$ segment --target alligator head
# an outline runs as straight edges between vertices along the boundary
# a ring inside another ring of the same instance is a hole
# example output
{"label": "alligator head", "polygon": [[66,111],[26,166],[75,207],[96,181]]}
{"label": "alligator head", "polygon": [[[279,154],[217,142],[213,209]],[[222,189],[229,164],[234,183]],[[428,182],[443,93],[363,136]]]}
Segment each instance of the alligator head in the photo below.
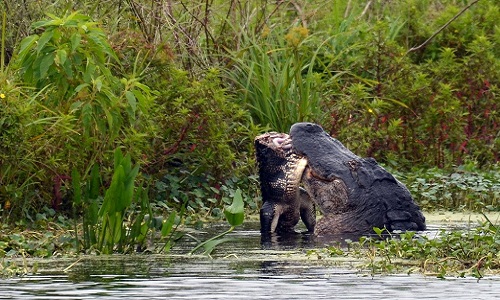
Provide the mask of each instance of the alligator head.
{"label": "alligator head", "polygon": [[282,133],[271,132],[260,135],[256,137],[254,143],[256,151],[256,157],[259,169],[259,175],[263,204],[260,211],[261,232],[266,233],[281,232],[279,233],[293,232],[296,225],[301,218],[309,231],[313,232],[316,222],[315,207],[307,192],[302,188],[299,187],[300,182],[307,160],[295,154],[292,150],[291,141],[288,134]]}
{"label": "alligator head", "polygon": [[425,218],[417,205],[413,200],[408,189],[383,168],[372,158],[361,158],[350,151],[343,144],[326,133],[319,125],[311,123],[296,123],[291,127],[290,134],[292,146],[292,152],[300,157],[307,159],[307,165],[303,173],[302,182],[311,197],[323,213],[323,218],[319,220],[315,230],[315,234],[373,233],[373,227],[384,228],[390,231],[397,230],[425,230]]}

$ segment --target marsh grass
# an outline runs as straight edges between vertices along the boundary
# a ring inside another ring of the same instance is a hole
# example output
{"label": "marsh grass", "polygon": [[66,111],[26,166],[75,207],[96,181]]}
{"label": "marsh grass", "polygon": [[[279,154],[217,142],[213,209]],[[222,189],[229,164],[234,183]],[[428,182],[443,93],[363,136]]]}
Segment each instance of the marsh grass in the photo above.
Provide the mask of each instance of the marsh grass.
{"label": "marsh grass", "polygon": [[274,29],[284,35],[272,33],[267,37],[263,38],[264,42],[257,37],[248,35],[244,39],[247,44],[242,50],[233,53],[230,57],[233,63],[231,71],[227,75],[240,92],[242,103],[248,106],[255,120],[259,123],[281,132],[287,132],[293,123],[303,121],[319,121],[321,115],[321,98],[318,86],[322,76],[315,71],[318,49],[310,56],[303,54],[307,49],[306,45],[309,39],[307,29],[299,26],[291,28],[285,36],[282,31]]}

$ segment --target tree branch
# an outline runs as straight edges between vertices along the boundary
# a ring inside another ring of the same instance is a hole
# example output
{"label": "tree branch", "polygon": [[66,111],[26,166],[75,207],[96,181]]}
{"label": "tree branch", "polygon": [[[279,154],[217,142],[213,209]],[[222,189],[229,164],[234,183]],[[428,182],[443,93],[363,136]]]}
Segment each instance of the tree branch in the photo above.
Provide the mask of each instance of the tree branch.
{"label": "tree branch", "polygon": [[406,54],[410,53],[411,52],[416,51],[426,46],[430,41],[447,27],[449,26],[449,24],[455,20],[461,15],[468,9],[479,1],[480,0],[475,0],[465,7],[452,18],[440,28],[435,32],[424,42],[418,46],[412,48],[408,50]]}

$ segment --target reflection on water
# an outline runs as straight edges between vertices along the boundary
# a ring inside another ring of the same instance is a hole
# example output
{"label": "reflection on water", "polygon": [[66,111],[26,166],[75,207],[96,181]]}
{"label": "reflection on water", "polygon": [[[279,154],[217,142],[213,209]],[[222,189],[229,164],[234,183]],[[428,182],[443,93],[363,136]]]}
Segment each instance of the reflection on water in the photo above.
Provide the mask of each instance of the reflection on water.
{"label": "reflection on water", "polygon": [[[20,278],[0,280],[0,299],[130,299],[136,297],[143,299],[306,299],[313,297],[317,299],[420,299],[424,298],[447,299],[495,299],[500,297],[500,277],[489,277],[478,281],[472,278],[451,278],[444,280],[418,275],[366,276],[347,266],[348,262],[337,264],[308,259],[304,254],[304,249],[313,248],[327,241],[320,241],[307,234],[297,234],[286,237],[271,236],[262,240],[256,224],[249,224],[231,234],[235,241],[221,246],[217,251],[214,259],[185,255],[195,243],[188,239],[170,255],[142,255],[85,257],[72,266],[78,258],[39,262],[41,271],[37,274]],[[429,226],[428,236],[437,233],[439,227]],[[214,232],[222,232],[224,228],[216,226]],[[213,232],[208,232],[202,238],[213,236]]]}

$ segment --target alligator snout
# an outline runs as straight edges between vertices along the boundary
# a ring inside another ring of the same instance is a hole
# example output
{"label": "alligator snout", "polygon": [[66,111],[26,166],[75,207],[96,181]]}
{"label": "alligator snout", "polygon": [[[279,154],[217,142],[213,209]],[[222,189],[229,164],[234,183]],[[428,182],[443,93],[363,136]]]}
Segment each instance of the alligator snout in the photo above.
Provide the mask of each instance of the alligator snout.
{"label": "alligator snout", "polygon": [[273,138],[273,140],[272,141],[275,146],[283,149],[284,150],[288,150],[292,148],[291,140],[288,136],[286,137],[279,137]]}

